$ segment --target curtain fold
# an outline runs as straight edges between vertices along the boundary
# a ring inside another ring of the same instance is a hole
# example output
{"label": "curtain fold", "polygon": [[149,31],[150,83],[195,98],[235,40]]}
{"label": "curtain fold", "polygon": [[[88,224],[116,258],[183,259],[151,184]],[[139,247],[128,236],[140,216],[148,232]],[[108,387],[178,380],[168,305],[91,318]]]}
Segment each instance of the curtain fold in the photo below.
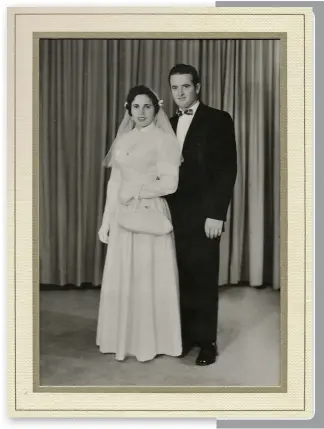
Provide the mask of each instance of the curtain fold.
{"label": "curtain fold", "polygon": [[171,116],[175,110],[168,83],[168,72],[175,63],[182,62],[193,64],[201,74],[201,100],[212,107],[228,110],[234,120],[237,140],[238,174],[225,232],[221,243],[220,284],[246,282],[252,286],[270,284],[279,289],[280,210],[279,95],[279,40],[139,40],[41,39],[40,44],[40,280],[42,284],[72,285],[79,286],[85,282],[100,286],[105,253],[105,247],[98,240],[97,236],[105,201],[107,171],[101,165],[124,114],[124,103],[128,91],[133,85],[144,84],[156,91],[164,101],[166,112]]}

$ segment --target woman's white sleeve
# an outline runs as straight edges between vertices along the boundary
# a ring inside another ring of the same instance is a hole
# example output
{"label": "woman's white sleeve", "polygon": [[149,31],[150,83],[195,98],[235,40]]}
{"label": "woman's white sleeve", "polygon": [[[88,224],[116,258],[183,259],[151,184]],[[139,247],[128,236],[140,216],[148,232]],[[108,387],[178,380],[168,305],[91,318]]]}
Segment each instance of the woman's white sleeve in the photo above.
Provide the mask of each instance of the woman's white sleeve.
{"label": "woman's white sleeve", "polygon": [[113,216],[114,215],[118,200],[118,194],[121,182],[121,175],[120,170],[117,166],[113,166],[111,172],[107,187],[105,207],[102,220],[102,225],[109,228],[110,223]]}
{"label": "woman's white sleeve", "polygon": [[177,190],[179,177],[179,168],[181,156],[180,147],[176,137],[167,134],[161,139],[159,143],[157,165],[157,177],[155,181],[142,185],[142,186],[139,192],[139,198],[151,198],[168,195],[173,193]]}

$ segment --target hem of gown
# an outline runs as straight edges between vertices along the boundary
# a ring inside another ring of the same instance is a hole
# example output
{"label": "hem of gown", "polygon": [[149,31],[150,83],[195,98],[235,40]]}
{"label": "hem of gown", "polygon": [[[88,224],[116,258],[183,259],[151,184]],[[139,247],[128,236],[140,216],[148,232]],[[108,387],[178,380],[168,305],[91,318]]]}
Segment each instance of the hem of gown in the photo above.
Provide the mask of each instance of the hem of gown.
{"label": "hem of gown", "polygon": [[179,357],[182,352],[181,348],[178,352],[164,352],[159,350],[154,354],[144,358],[145,357],[139,357],[138,355],[128,352],[127,352],[122,356],[118,356],[118,354],[114,351],[104,351],[100,349],[100,346],[96,345],[99,347],[99,352],[103,354],[110,354],[115,355],[115,359],[118,361],[123,361],[127,359],[128,358],[135,358],[139,362],[147,362],[152,360],[161,355],[166,356],[175,357]]}

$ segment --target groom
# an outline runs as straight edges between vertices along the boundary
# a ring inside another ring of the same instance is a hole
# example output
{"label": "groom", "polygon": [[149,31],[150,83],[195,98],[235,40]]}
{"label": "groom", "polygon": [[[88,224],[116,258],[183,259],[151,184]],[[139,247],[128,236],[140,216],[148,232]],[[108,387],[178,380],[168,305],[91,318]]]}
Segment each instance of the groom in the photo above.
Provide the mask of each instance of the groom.
{"label": "groom", "polygon": [[196,365],[209,365],[215,362],[217,354],[218,285],[220,237],[223,231],[229,205],[232,197],[237,171],[236,148],[233,120],[227,112],[212,108],[199,101],[200,81],[197,70],[192,65],[178,64],[169,71],[169,82],[173,98],[178,107],[177,114],[170,121],[181,146],[184,161],[180,168],[178,189],[176,193],[167,197],[174,227],[180,283],[180,297],[183,351],[181,357],[186,356],[195,345],[200,346],[200,351],[196,361]]}

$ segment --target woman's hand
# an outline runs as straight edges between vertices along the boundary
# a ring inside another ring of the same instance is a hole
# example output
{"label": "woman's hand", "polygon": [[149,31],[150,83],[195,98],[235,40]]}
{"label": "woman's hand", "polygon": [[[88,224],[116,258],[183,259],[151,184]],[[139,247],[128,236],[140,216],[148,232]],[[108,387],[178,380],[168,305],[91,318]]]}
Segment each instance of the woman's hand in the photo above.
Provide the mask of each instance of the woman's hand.
{"label": "woman's hand", "polygon": [[135,195],[137,196],[140,188],[138,184],[133,184],[129,182],[123,182],[120,188],[119,193],[119,202],[123,205],[128,205],[135,199]]}
{"label": "woman's hand", "polygon": [[134,198],[132,195],[122,194],[120,192],[119,196],[119,200],[122,205],[129,205]]}
{"label": "woman's hand", "polygon": [[110,226],[101,225],[101,226],[98,232],[99,239],[102,243],[106,244],[108,243],[109,227]]}

